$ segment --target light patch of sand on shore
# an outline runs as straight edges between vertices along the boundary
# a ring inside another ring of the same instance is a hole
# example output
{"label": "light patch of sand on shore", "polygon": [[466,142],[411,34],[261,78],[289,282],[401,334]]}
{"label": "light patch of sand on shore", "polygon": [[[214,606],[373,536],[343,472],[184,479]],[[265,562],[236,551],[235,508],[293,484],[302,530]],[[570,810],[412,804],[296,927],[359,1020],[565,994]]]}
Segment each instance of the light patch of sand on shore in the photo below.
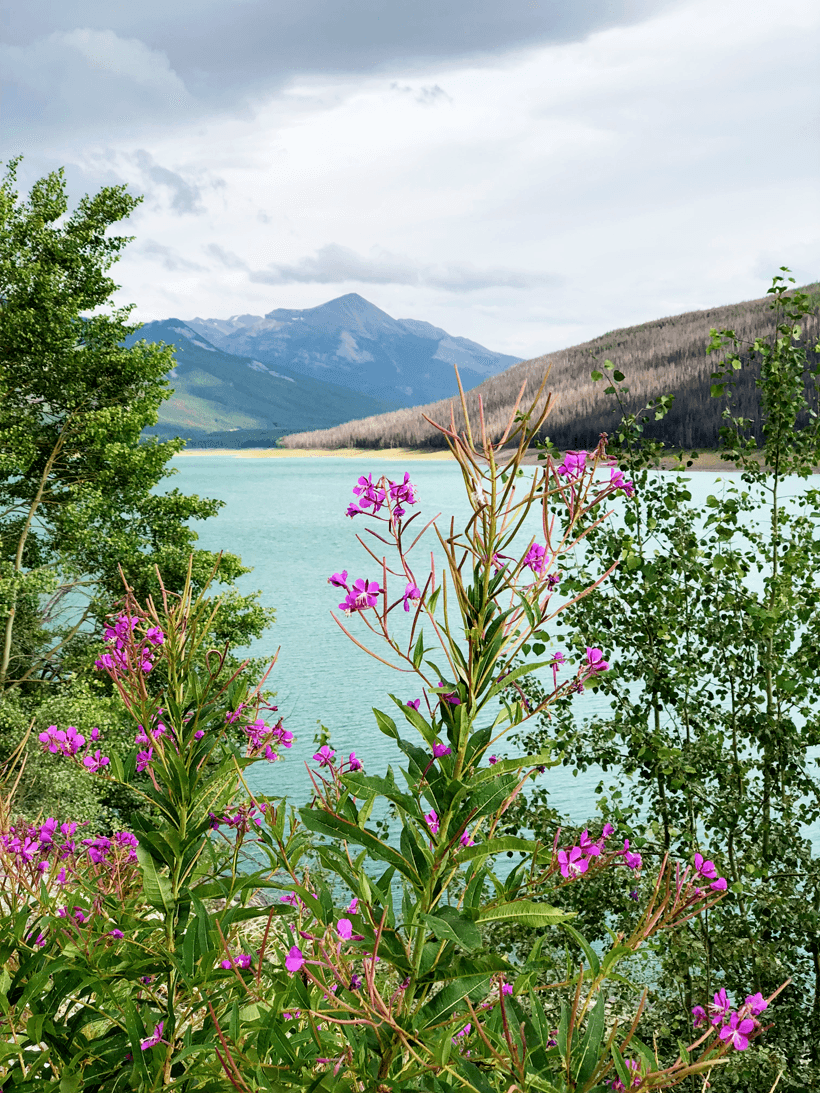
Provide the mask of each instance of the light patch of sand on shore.
{"label": "light patch of sand on shore", "polygon": [[[234,458],[269,458],[280,459],[303,458],[322,458],[372,459],[397,461],[451,461],[453,457],[447,450],[424,450],[399,448],[385,449],[292,449],[278,448],[256,449],[215,449],[185,449],[179,454],[183,456],[206,456],[219,455]],[[722,460],[717,451],[702,451],[697,459],[693,460],[691,467],[681,466],[673,457],[667,457],[661,461],[661,470],[682,470],[686,473],[697,472],[736,472],[734,465]],[[525,465],[537,464],[537,453],[529,452],[523,461]],[[511,456],[513,452],[504,452],[497,455],[499,463]],[[820,473],[820,467],[814,473]]]}
{"label": "light patch of sand on shore", "polygon": [[372,458],[402,461],[412,460],[435,461],[449,461],[453,458],[447,450],[426,451],[398,448],[377,450],[373,449],[300,449],[269,448],[267,449],[185,449],[179,454],[185,456],[198,456],[223,455],[238,458]]}

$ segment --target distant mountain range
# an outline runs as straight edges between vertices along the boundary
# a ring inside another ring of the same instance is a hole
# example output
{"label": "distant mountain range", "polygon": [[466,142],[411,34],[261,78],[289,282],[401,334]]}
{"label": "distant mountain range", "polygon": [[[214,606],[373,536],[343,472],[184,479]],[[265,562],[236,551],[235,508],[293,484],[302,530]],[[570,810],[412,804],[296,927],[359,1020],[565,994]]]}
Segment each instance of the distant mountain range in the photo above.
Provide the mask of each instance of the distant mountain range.
{"label": "distant mountain range", "polygon": [[453,363],[457,364],[465,388],[471,388],[520,360],[495,352],[419,320],[396,320],[357,294],[350,294],[306,310],[276,309],[265,316],[241,315],[226,320],[197,318],[186,321],[174,318],[147,323],[134,338],[174,344],[177,364],[168,377],[175,393],[160,409],[158,425],[148,431],[162,436],[183,435],[195,446],[232,447],[267,445],[288,433],[325,428],[356,419],[449,396],[457,392]]}
{"label": "distant mountain range", "polygon": [[[526,382],[526,398],[533,398],[549,368],[548,390],[556,396],[554,410],[545,423],[545,431],[558,448],[593,448],[603,430],[611,434],[623,411],[640,413],[648,400],[667,394],[675,395],[670,411],[661,422],[649,414],[644,434],[681,448],[714,447],[718,442],[726,401],[710,396],[717,359],[706,354],[712,328],[735,330],[744,346],[772,333],[771,296],[760,299],[672,316],[607,333],[589,342],[519,363],[472,388],[466,398],[468,412],[475,421],[481,396],[488,433],[500,436],[513,409],[522,384]],[[448,421],[451,400],[404,408],[319,431],[310,431],[286,437],[282,445],[294,448],[338,448],[445,447],[444,439],[425,418]],[[753,421],[760,435],[760,393],[756,386],[758,368],[743,368],[736,377],[732,411]],[[627,376],[623,408],[606,390],[608,384],[592,382],[591,373],[608,359]],[[820,366],[820,354],[811,348],[820,338],[820,317],[817,312],[802,323],[811,367]],[[820,304],[820,286],[815,284],[803,287]],[[464,425],[459,403],[455,407],[457,425]],[[808,395],[817,409],[817,393]],[[807,394],[814,388],[807,375]]]}

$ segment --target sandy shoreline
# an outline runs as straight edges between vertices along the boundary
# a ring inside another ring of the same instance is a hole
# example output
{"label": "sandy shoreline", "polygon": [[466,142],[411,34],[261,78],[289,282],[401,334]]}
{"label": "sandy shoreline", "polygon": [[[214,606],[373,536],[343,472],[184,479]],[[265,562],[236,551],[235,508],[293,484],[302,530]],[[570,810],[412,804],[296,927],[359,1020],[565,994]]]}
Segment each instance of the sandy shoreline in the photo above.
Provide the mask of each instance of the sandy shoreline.
{"label": "sandy shoreline", "polygon": [[[276,448],[254,449],[214,449],[185,449],[179,455],[186,457],[196,457],[216,455],[240,459],[260,458],[285,459],[323,458],[372,459],[407,462],[412,461],[452,461],[452,457],[447,450],[424,450],[399,448],[387,449],[294,449]],[[732,464],[721,460],[717,452],[705,450],[693,463],[691,467],[683,468],[671,457],[662,460],[660,469],[667,470],[683,469],[689,472],[732,472],[736,470]],[[524,463],[532,465],[538,462],[536,453],[530,453]]]}

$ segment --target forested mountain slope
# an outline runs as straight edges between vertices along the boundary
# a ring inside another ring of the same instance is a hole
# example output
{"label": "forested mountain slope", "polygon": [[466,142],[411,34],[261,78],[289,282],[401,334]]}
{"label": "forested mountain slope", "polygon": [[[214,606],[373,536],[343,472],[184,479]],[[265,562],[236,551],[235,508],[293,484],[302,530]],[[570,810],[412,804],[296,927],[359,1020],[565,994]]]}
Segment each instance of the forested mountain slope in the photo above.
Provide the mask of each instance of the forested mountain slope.
{"label": "forested mountain slope", "polygon": [[[675,396],[671,411],[661,424],[651,423],[646,431],[670,444],[688,448],[716,446],[724,402],[711,397],[711,375],[717,362],[706,354],[712,328],[734,328],[744,344],[771,330],[774,321],[769,297],[756,300],[677,315],[610,332],[580,345],[519,363],[467,392],[468,412],[477,414],[479,393],[482,397],[490,431],[499,434],[511,411],[522,382],[527,381],[527,394],[533,396],[547,368],[551,369],[548,387],[557,397],[557,403],[545,426],[550,439],[560,448],[593,447],[601,431],[610,431],[620,415],[614,399],[604,394],[605,383],[593,383],[589,373],[608,359],[626,375],[630,410],[642,408],[648,400],[669,392]],[[443,447],[442,438],[423,417],[424,413],[436,420],[449,420],[451,398],[421,406],[387,413],[332,428],[286,436],[280,443],[287,447],[323,448]],[[736,412],[756,420],[759,414],[754,369],[743,369],[738,378]],[[805,330],[816,340],[820,333],[817,312]]]}

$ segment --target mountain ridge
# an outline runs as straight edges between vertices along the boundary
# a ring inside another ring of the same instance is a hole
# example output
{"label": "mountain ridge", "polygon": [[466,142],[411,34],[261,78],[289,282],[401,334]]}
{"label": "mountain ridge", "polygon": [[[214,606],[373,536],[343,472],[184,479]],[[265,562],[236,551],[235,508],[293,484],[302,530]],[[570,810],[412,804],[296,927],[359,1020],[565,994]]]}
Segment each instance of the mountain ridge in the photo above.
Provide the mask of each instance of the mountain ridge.
{"label": "mountain ridge", "polygon": [[262,316],[244,314],[224,320],[196,318],[187,320],[187,325],[223,351],[234,355],[250,356],[266,364],[318,380],[327,380],[375,398],[406,407],[449,395],[455,390],[452,364],[458,363],[465,387],[470,387],[518,362],[520,358],[494,352],[466,338],[459,337],[419,319],[396,319],[356,293],[349,293],[308,309],[276,308]]}

